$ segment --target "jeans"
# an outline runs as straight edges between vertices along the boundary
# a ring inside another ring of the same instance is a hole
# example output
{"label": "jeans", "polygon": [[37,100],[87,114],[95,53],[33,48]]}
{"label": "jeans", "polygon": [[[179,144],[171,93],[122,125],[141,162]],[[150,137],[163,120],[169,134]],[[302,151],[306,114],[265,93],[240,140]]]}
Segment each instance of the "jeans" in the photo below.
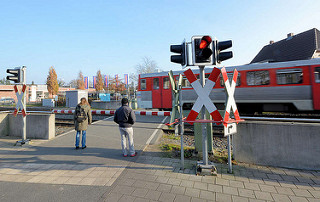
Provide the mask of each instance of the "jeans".
{"label": "jeans", "polygon": [[123,155],[127,155],[127,149],[126,140],[128,137],[129,149],[129,153],[130,155],[134,155],[135,153],[133,138],[133,128],[131,127],[127,128],[119,127],[120,132],[121,136],[121,142]]}
{"label": "jeans", "polygon": [[[82,133],[82,139],[81,144],[82,142],[82,147],[85,147],[86,145],[86,131],[83,130]],[[76,141],[75,146],[78,147],[79,147],[80,137],[80,135],[81,131],[77,131],[76,136]]]}

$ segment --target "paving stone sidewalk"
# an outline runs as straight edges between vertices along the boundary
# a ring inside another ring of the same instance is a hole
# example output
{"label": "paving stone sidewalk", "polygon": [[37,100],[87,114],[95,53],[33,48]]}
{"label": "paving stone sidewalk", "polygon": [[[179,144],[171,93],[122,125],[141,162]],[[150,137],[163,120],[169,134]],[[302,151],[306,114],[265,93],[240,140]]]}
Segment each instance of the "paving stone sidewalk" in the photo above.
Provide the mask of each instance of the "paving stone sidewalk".
{"label": "paving stone sidewalk", "polygon": [[[180,159],[165,158],[157,156],[152,152],[140,152],[138,156],[133,158],[120,156],[116,158],[106,153],[121,153],[116,150],[107,150],[99,145],[102,139],[107,137],[102,135],[98,136],[101,132],[91,132],[91,144],[96,145],[83,151],[75,151],[68,149],[67,145],[72,145],[75,135],[71,133],[51,141],[33,141],[31,146],[21,147],[12,147],[13,140],[0,140],[0,182],[7,182],[21,183],[25,185],[32,184],[91,187],[98,187],[102,190],[99,201],[176,201],[189,202],[202,201],[230,201],[234,202],[247,201],[270,201],[311,202],[320,201],[320,171],[312,171],[278,168],[245,164],[233,165],[233,174],[227,174],[228,165],[222,164],[216,164],[218,176],[195,176],[195,169],[196,161],[185,160],[185,171],[180,170]],[[65,151],[56,156],[51,155],[53,151],[57,151],[56,144],[60,150]],[[94,128],[105,130],[104,122]],[[109,133],[108,139],[110,144],[110,137],[118,137],[117,130],[113,136]],[[80,157],[84,159],[77,164]],[[141,127],[141,131],[147,128]],[[71,157],[65,156],[67,153]],[[39,152],[43,153],[42,157]]]}
{"label": "paving stone sidewalk", "polygon": [[233,174],[227,174],[227,165],[220,164],[216,165],[218,170],[218,176],[195,176],[195,161],[186,161],[186,168],[183,172],[179,169],[180,163],[179,159],[173,159],[141,155],[136,162],[130,164],[122,173],[115,182],[111,191],[103,196],[101,201],[175,201],[179,202],[196,201],[231,201],[235,202],[242,201],[270,201],[311,202],[320,201],[320,171],[308,171],[276,168],[243,164],[233,166]]}
{"label": "paving stone sidewalk", "polygon": [[[94,186],[106,186],[111,187],[111,191],[106,192],[99,201],[175,201],[179,202],[196,201],[269,201],[311,202],[320,201],[320,172],[277,168],[245,164],[233,165],[233,174],[227,174],[228,165],[220,164],[216,164],[218,172],[218,176],[195,176],[195,161],[186,160],[185,165],[186,169],[184,171],[180,170],[180,159],[174,159],[150,156],[146,153],[143,153],[137,157],[136,161],[131,163],[127,166],[114,167],[106,165],[92,165],[56,164],[26,163],[22,164],[8,163],[0,163],[0,181],[31,183],[50,184]],[[27,150],[32,148],[24,148]]]}

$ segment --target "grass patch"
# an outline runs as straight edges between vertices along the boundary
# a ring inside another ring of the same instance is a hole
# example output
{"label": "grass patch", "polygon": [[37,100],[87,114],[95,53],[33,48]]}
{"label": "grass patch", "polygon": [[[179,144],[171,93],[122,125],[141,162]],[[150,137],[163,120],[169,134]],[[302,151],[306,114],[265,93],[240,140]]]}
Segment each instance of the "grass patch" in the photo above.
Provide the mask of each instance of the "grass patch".
{"label": "grass patch", "polygon": [[[180,157],[181,155],[181,147],[180,145],[172,144],[161,144],[160,146],[161,150],[167,152],[170,157]],[[195,148],[193,147],[184,147],[184,157],[187,158],[192,158],[194,156]]]}
{"label": "grass patch", "polygon": [[[176,144],[165,143],[161,143],[163,144],[160,144],[160,148],[164,153],[165,151],[165,157],[176,158],[181,156],[181,146]],[[217,163],[227,164],[228,162],[228,154],[227,150],[225,151],[218,150],[214,150],[214,154],[209,155],[209,161],[211,161]],[[185,146],[184,149],[184,156],[186,159],[201,160],[202,160],[202,152],[196,152],[194,147],[189,147]],[[232,160],[232,163],[236,165],[237,163],[236,161]]]}
{"label": "grass patch", "polygon": [[176,135],[172,133],[167,133],[169,134],[165,134],[164,133],[163,138],[167,139],[176,140],[180,140],[181,139],[180,136],[176,136]]}

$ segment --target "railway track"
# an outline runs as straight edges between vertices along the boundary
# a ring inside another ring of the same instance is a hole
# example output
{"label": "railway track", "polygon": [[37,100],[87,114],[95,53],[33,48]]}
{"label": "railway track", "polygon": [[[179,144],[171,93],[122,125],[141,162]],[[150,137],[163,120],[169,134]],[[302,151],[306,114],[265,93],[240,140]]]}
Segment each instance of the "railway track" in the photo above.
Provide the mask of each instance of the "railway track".
{"label": "railway track", "polygon": [[314,113],[291,113],[269,112],[261,112],[263,113],[247,114],[241,114],[240,117],[258,117],[275,118],[291,118],[308,119],[320,119],[320,114]]}

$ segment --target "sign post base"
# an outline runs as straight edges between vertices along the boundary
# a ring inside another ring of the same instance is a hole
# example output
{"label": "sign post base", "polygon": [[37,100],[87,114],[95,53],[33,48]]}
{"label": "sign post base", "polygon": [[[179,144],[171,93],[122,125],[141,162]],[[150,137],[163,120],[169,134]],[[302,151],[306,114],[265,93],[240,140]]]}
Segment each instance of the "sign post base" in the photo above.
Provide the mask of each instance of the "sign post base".
{"label": "sign post base", "polygon": [[196,175],[206,176],[205,175],[217,176],[217,170],[214,163],[212,162],[208,162],[208,165],[204,165],[202,160],[197,162],[196,171]]}
{"label": "sign post base", "polygon": [[13,145],[16,146],[18,145],[19,147],[19,145],[22,146],[26,144],[29,144],[31,140],[27,139],[25,140],[15,141],[17,142]]}

